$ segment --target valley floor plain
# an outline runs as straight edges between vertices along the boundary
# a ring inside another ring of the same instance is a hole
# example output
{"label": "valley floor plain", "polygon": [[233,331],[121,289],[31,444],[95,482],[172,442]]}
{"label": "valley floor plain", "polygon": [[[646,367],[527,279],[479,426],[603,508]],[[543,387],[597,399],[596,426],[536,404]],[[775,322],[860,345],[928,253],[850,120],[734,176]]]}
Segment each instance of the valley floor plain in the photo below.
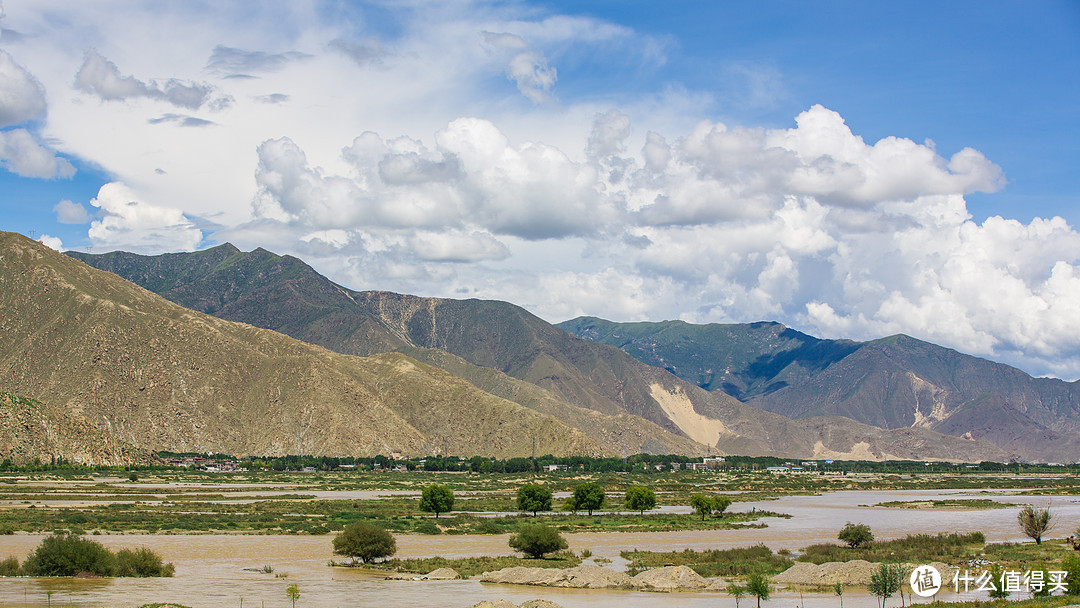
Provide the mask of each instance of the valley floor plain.
{"label": "valley floor plain", "polygon": [[[465,558],[487,556],[515,559],[506,539],[522,524],[538,521],[557,527],[567,539],[574,559],[624,570],[645,553],[705,551],[764,545],[773,553],[797,558],[810,544],[837,543],[836,535],[847,521],[869,524],[879,542],[915,534],[982,532],[987,545],[964,548],[963,559],[977,569],[982,560],[1020,567],[1042,560],[1053,566],[1072,550],[1062,540],[1080,526],[1080,479],[1067,469],[1056,473],[983,472],[906,474],[864,473],[670,472],[486,474],[433,472],[205,472],[173,469],[120,474],[50,471],[0,474],[0,555],[24,559],[48,533],[63,530],[84,534],[112,549],[149,547],[177,566],[173,579],[109,579],[89,580],[9,578],[0,580],[0,604],[7,606],[131,606],[170,601],[186,606],[289,606],[284,589],[295,583],[303,594],[297,606],[470,606],[482,600],[548,598],[564,606],[675,606],[736,605],[726,593],[690,592],[665,595],[613,590],[572,590],[484,584],[473,581],[383,581],[377,571],[331,567],[333,534],[352,521],[367,521],[392,530],[398,542],[397,558]],[[1024,504],[1051,507],[1056,525],[1038,551],[1016,526],[1016,511]],[[607,504],[592,516],[560,510],[575,485],[587,481],[599,483],[607,492]],[[523,483],[540,483],[554,492],[553,512],[533,516],[517,513],[515,493]],[[837,597],[820,589],[778,590],[765,606],[838,606]],[[455,494],[454,511],[435,517],[418,509],[420,491],[429,484],[446,484]],[[688,505],[694,493],[724,494],[734,501],[723,517],[700,518]],[[636,484],[656,491],[658,508],[643,515],[623,508],[623,493]],[[851,588],[842,599],[849,608],[877,603],[863,588]],[[976,595],[941,593],[941,600],[977,599]],[[672,556],[658,555],[660,562],[675,563]]]}

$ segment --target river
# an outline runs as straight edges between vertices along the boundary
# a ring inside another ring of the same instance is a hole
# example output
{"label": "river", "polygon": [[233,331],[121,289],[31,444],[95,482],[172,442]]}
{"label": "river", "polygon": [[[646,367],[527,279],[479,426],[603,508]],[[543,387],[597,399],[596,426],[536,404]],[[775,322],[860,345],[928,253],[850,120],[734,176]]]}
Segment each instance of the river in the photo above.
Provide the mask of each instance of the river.
{"label": "river", "polygon": [[[717,607],[735,608],[735,601],[725,594],[697,592],[666,594],[603,590],[570,590],[484,584],[473,581],[383,581],[359,571],[326,566],[334,557],[328,536],[199,535],[105,535],[92,537],[112,549],[147,546],[177,566],[174,579],[0,579],[0,607],[40,608],[50,606],[135,608],[150,602],[174,602],[195,608],[234,606],[289,608],[284,588],[295,582],[302,592],[296,607],[399,607],[465,608],[483,600],[506,599],[518,604],[532,598],[547,598],[569,608]],[[765,529],[624,533],[586,533],[565,535],[573,551],[591,550],[595,557],[613,558],[620,565],[619,551],[637,549],[661,551],[736,547],[764,543],[775,550],[786,548],[796,551],[809,544],[834,541],[845,521],[869,524],[879,540],[915,533],[982,531],[990,542],[1025,541],[1016,524],[1016,508],[968,510],[902,509],[871,506],[881,502],[983,497],[1010,503],[1044,505],[1050,502],[1058,525],[1052,536],[1067,536],[1080,524],[1080,497],[1018,497],[1007,491],[931,490],[925,491],[847,491],[734,505],[738,511],[757,509],[792,514],[792,519],[767,518]],[[511,555],[505,535],[421,536],[398,535],[398,557]],[[839,608],[838,598],[831,594],[781,592],[764,604],[765,608]],[[14,555],[22,559],[40,543],[42,535],[0,536],[0,556]],[[853,589],[844,594],[844,608],[871,608],[876,599]],[[281,578],[258,571],[265,565],[270,565]],[[743,598],[739,608],[753,607],[753,602]],[[951,591],[938,597],[956,599]]]}

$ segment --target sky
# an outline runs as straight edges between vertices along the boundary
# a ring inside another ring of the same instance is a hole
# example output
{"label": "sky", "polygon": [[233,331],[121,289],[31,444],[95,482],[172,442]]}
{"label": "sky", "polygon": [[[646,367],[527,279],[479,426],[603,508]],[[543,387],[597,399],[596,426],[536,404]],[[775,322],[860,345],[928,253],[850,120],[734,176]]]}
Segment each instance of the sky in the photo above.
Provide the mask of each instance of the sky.
{"label": "sky", "polygon": [[682,320],[703,324],[774,320],[818,337],[866,340],[902,333],[1018,367],[1034,375],[1080,379],[1080,4],[1071,1],[717,2],[577,1],[573,2],[131,1],[3,0],[0,22],[0,229],[25,234],[59,250],[159,253],[196,250],[227,243],[297,256],[343,286],[429,296],[509,300],[554,323],[587,314],[617,321]]}

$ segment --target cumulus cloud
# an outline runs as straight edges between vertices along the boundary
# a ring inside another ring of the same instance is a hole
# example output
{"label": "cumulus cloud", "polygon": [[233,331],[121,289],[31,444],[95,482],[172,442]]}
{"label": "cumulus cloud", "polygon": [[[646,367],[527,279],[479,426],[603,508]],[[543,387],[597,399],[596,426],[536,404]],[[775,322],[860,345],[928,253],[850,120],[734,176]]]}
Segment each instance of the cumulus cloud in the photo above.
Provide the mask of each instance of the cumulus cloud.
{"label": "cumulus cloud", "polygon": [[45,114],[46,106],[44,87],[27,70],[14,61],[11,55],[0,49],[0,127],[5,127],[40,118]]}
{"label": "cumulus cloud", "polygon": [[59,222],[65,224],[84,224],[90,222],[90,216],[86,209],[81,204],[65,199],[57,203],[53,208]]}
{"label": "cumulus cloud", "polygon": [[267,140],[258,148],[259,164],[255,177],[259,188],[253,206],[256,216],[290,222],[316,229],[373,227],[474,229],[529,239],[561,238],[572,235],[594,233],[623,214],[620,200],[602,194],[596,168],[587,163],[574,162],[560,150],[537,142],[515,145],[489,121],[471,118],[455,120],[436,134],[434,149],[408,137],[385,140],[373,132],[360,135],[342,154],[351,165],[353,175],[334,175],[309,165],[305,152],[290,139]]}
{"label": "cumulus cloud", "polygon": [[16,129],[7,131],[0,131],[0,166],[12,173],[25,177],[48,179],[67,179],[72,177],[76,171],[73,165],[67,160],[58,156],[52,151],[40,145],[34,136],[24,129]]}
{"label": "cumulus cloud", "polygon": [[110,182],[101,187],[96,198],[89,203],[99,209],[100,219],[92,222],[88,234],[95,247],[110,249],[122,248],[130,251],[152,254],[173,251],[191,251],[196,249],[202,240],[202,232],[180,210],[153,205],[139,200],[138,196],[130,187],[118,182]]}
{"label": "cumulus cloud", "polygon": [[54,237],[47,234],[44,234],[37,240],[49,248],[58,251],[64,251],[64,247],[60,238]]}
{"label": "cumulus cloud", "polygon": [[217,101],[217,107],[223,106],[223,100],[210,100],[214,90],[210,85],[183,81],[170,78],[160,85],[154,82],[147,83],[139,80],[132,76],[122,76],[116,64],[105,58],[93,48],[86,53],[83,63],[75,77],[75,88],[96,95],[105,101],[117,101],[140,97],[161,100],[173,105],[193,110],[198,109],[209,102]]}

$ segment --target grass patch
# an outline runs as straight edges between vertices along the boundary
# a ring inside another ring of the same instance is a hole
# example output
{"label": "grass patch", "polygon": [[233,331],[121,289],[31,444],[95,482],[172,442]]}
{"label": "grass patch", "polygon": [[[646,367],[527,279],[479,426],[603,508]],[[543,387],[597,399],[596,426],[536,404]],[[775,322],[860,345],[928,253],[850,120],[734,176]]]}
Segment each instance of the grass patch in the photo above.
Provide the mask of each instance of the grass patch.
{"label": "grass patch", "polygon": [[[370,569],[421,574],[427,574],[439,568],[450,567],[463,576],[469,576],[516,566],[548,568],[568,568],[580,565],[582,559],[567,550],[542,559],[536,559],[508,556],[458,558],[454,559],[439,557],[419,559],[390,559],[373,565],[369,564],[361,566]],[[334,564],[342,567],[348,564]]]}
{"label": "grass patch", "polygon": [[808,546],[798,560],[819,564],[827,562],[837,562],[860,559],[872,562],[900,562],[923,563],[931,561],[954,561],[960,558],[976,554],[985,545],[985,536],[980,532],[964,534],[923,534],[909,535],[903,538],[887,541],[875,541],[866,546],[857,549],[835,544],[821,544]]}
{"label": "grass patch", "polygon": [[980,498],[982,499],[955,499],[920,501],[894,501],[878,503],[873,506],[882,507],[908,509],[919,509],[930,508],[934,509],[973,510],[999,509],[1020,506],[1013,503],[998,502],[991,499]]}
{"label": "grass patch", "polygon": [[621,556],[630,562],[628,572],[631,576],[645,570],[659,567],[685,565],[704,577],[727,576],[745,576],[753,574],[773,575],[784,571],[794,564],[789,557],[776,554],[763,544],[750,547],[721,550],[695,551],[689,549],[671,552],[631,551],[622,551]]}

